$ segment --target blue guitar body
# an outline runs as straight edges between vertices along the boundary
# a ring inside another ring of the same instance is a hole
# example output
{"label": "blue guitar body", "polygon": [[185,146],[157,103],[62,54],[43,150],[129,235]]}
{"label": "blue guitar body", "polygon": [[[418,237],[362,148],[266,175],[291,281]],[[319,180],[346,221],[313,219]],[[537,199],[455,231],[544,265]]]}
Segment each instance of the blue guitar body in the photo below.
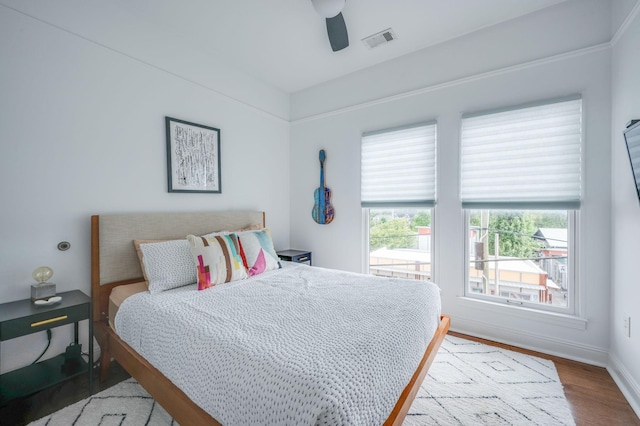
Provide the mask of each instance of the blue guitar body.
{"label": "blue guitar body", "polygon": [[314,192],[314,197],[315,203],[312,212],[312,216],[315,222],[319,224],[328,224],[333,220],[335,213],[334,208],[331,204],[331,199],[332,195],[331,190],[325,186],[324,167],[324,162],[326,158],[325,150],[320,150],[319,157],[321,169],[320,172],[320,186]]}

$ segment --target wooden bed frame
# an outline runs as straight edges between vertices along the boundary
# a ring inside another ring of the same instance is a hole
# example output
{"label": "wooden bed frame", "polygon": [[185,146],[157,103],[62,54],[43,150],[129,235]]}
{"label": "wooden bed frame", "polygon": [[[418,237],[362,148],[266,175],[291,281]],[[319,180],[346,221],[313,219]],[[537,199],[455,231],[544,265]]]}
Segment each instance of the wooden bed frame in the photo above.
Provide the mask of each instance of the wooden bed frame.
{"label": "wooden bed frame", "polygon": [[[141,268],[133,243],[134,239],[149,240],[182,239],[188,234],[202,235],[211,232],[242,229],[257,225],[265,226],[264,212],[249,211],[245,212],[232,212],[176,213],[143,213],[99,215],[91,216],[91,279],[93,308],[94,334],[101,349],[100,362],[100,378],[102,382],[107,378],[111,358],[115,359],[178,423],[186,425],[221,425],[195,403],[158,370],[120,338],[108,324],[108,313],[109,295],[114,287],[143,281]],[[449,328],[450,318],[444,315],[416,371],[409,382],[384,425],[401,425]]]}

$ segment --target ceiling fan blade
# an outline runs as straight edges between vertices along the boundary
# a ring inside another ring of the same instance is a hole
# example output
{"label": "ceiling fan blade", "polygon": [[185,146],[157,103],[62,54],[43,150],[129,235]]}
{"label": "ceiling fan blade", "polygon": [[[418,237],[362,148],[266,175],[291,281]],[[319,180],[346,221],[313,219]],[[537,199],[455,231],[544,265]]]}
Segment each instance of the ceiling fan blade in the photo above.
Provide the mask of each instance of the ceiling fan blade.
{"label": "ceiling fan blade", "polygon": [[328,37],[333,51],[338,51],[343,49],[349,46],[349,42],[348,37],[346,26],[342,13],[338,13],[337,15],[331,18],[326,18],[326,24]]}

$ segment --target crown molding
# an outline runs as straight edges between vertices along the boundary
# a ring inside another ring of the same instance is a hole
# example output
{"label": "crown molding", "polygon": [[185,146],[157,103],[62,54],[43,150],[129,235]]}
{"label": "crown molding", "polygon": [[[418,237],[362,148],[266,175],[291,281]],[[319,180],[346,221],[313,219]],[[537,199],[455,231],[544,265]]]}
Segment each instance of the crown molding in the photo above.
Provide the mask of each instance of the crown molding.
{"label": "crown molding", "polygon": [[291,124],[298,124],[325,118],[350,112],[424,94],[437,91],[494,77],[537,67],[558,62],[607,50],[611,48],[611,42],[606,42],[600,44],[555,55],[493,70],[436,84],[426,86],[422,88],[384,97],[370,101],[356,104],[330,111],[291,120]]}
{"label": "crown molding", "polygon": [[614,47],[628,29],[640,11],[640,1],[638,1],[626,18],[622,24],[618,29],[613,37],[609,43]]}

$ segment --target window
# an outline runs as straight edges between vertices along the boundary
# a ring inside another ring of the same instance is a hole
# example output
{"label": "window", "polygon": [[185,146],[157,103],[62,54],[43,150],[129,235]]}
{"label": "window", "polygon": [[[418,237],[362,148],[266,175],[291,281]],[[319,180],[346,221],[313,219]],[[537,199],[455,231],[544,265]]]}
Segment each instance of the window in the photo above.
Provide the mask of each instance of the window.
{"label": "window", "polygon": [[467,241],[467,282],[464,294],[470,297],[501,301],[543,309],[573,312],[577,292],[574,268],[576,256],[575,239],[581,199],[582,102],[579,96],[540,104],[499,111],[463,116],[461,138],[461,197],[463,207],[466,211]]}
{"label": "window", "polygon": [[529,302],[555,309],[565,310],[570,306],[571,286],[567,272],[568,266],[573,264],[573,251],[569,244],[569,236],[573,234],[575,211],[561,210],[484,210],[468,210],[468,255],[469,259],[467,292],[474,295],[485,295],[489,298],[495,297],[519,304]]}
{"label": "window", "polygon": [[436,126],[433,122],[423,124],[364,134],[362,138],[361,177],[361,202],[368,224],[366,235],[366,266],[370,274],[424,280],[432,280],[432,222],[436,191]]}
{"label": "window", "polygon": [[369,255],[368,259],[369,273],[375,275],[432,281],[432,248],[431,222],[432,208],[382,208],[380,209],[369,209]]}

